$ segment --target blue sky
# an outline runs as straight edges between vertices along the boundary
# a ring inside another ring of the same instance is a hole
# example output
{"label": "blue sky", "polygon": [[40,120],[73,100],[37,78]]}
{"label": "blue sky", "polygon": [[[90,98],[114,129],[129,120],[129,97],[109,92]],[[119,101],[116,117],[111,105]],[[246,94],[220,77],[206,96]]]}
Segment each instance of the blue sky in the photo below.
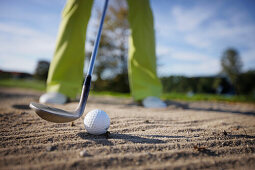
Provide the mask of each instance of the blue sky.
{"label": "blue sky", "polygon": [[[212,75],[217,74],[220,70],[220,58],[224,50],[230,47],[237,49],[243,62],[243,70],[255,69],[255,1],[240,0],[151,0],[151,5],[154,15],[156,35],[156,47],[158,63],[158,72],[159,76],[178,75],[194,76],[205,75]],[[34,72],[36,64],[39,59],[51,60],[53,54],[58,27],[61,17],[61,12],[65,4],[65,0],[4,0],[0,0],[0,69],[17,71]],[[88,38],[94,38],[94,34],[95,10],[95,6],[101,6],[102,0],[96,0],[87,32]],[[86,48],[91,48],[87,43]]]}

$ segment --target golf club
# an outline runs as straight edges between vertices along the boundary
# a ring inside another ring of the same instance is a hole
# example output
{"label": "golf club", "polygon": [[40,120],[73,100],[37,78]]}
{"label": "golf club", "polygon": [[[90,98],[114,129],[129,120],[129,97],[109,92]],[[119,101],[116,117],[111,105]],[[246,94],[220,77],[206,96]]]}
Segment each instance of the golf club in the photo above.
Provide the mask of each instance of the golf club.
{"label": "golf club", "polygon": [[77,107],[75,111],[71,112],[63,110],[37,103],[31,102],[29,106],[30,106],[30,108],[34,110],[41,118],[51,122],[59,123],[63,123],[73,121],[81,117],[82,116],[85,109],[86,104],[90,89],[91,79],[92,74],[96,57],[99,44],[101,36],[102,29],[106,12],[108,4],[108,0],[105,0],[105,2],[101,19],[96,39],[90,61],[90,63],[87,75],[83,84],[81,96],[78,107]]}

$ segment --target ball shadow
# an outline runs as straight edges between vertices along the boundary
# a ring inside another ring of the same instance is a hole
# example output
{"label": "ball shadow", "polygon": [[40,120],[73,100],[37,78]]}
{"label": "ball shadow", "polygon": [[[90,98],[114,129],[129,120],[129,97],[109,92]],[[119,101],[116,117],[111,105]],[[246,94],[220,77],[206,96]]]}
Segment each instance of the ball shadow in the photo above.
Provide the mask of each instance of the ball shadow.
{"label": "ball shadow", "polygon": [[159,139],[149,138],[138,136],[127,134],[112,133],[108,135],[105,134],[101,135],[93,135],[86,132],[80,132],[76,134],[81,138],[85,140],[91,140],[97,143],[97,144],[108,145],[113,145],[113,142],[108,139],[120,139],[126,141],[133,142],[131,143],[152,144],[165,143],[165,141]]}

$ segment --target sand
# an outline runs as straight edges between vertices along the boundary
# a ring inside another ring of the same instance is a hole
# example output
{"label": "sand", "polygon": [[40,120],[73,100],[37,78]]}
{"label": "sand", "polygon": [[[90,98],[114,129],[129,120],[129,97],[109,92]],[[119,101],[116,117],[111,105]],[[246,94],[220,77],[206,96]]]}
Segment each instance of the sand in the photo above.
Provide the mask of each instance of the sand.
{"label": "sand", "polygon": [[[37,101],[41,93],[36,91],[11,88],[0,88],[0,169],[255,169],[255,108],[254,104],[250,104],[209,102],[180,102],[168,101],[168,107],[165,109],[146,109],[133,103],[131,99],[125,99],[109,97],[96,97],[90,96],[88,102],[85,113],[97,108],[106,111],[111,119],[111,124],[109,129],[110,135],[95,136],[88,134],[84,128],[83,121],[84,116],[73,123],[56,124],[45,121],[38,117],[28,106],[29,102],[33,101]],[[72,110],[77,106],[77,101],[63,106],[55,106],[63,109]]]}

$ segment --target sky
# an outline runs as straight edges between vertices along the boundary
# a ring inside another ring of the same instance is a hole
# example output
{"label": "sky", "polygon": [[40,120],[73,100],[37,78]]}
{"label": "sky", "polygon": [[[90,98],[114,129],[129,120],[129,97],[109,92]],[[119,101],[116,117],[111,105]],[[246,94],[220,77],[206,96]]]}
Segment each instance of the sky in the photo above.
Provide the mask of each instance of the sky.
{"label": "sky", "polygon": [[[220,59],[224,51],[229,48],[234,48],[239,52],[243,65],[243,71],[255,68],[255,1],[251,0],[151,0],[151,7],[153,12],[156,41],[157,70],[159,76],[181,75],[190,76],[211,76],[219,73],[221,69],[220,63]],[[0,70],[15,71],[19,71],[33,73],[36,67],[38,60],[46,60],[51,61],[53,55],[58,28],[61,18],[61,12],[65,5],[66,0],[0,0]],[[95,9],[102,6],[103,0],[95,0],[92,12],[92,16],[89,23],[87,33],[87,39],[94,39],[95,25],[96,20]],[[86,48],[92,48],[86,42]]]}

